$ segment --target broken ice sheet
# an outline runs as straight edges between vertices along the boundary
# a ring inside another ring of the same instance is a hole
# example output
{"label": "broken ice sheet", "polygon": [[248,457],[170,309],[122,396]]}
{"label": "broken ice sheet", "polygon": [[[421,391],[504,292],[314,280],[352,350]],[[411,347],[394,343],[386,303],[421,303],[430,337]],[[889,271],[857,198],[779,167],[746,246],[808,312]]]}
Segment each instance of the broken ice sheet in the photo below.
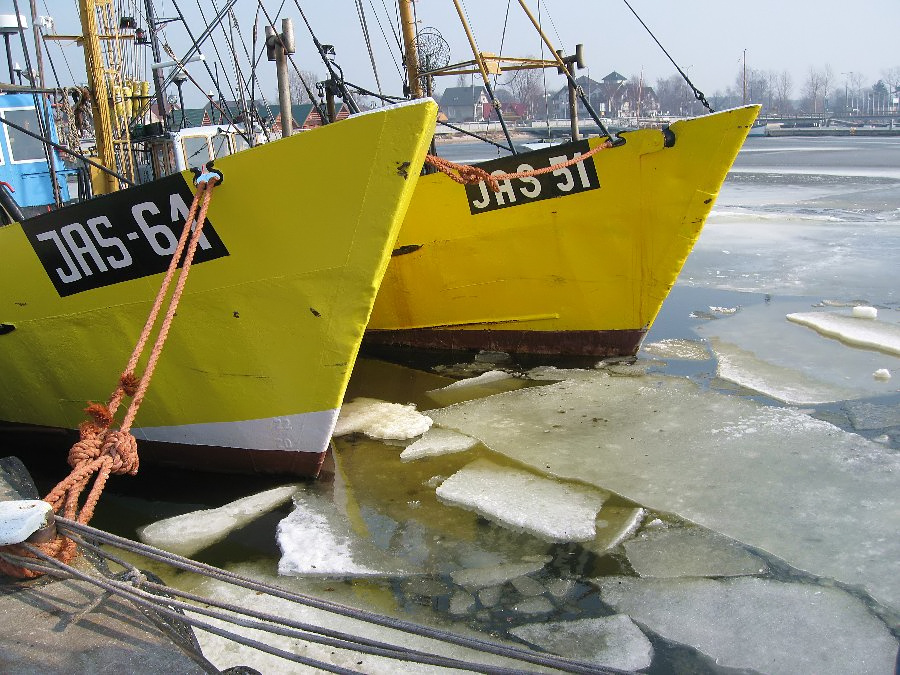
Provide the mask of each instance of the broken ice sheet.
{"label": "broken ice sheet", "polygon": [[708,579],[639,579],[631,577],[608,577],[595,580],[603,601],[648,629],[667,639],[691,646],[714,659],[718,665],[776,675],[793,675],[800,673],[884,674],[893,672],[898,644],[885,625],[871,614],[862,602],[840,589],[807,584],[792,584],[748,577],[720,581]]}
{"label": "broken ice sheet", "polygon": [[392,403],[375,399],[361,397],[343,405],[333,433],[335,437],[359,432],[372,438],[388,440],[404,440],[413,438],[424,433],[431,427],[432,419],[416,411],[415,406]]}
{"label": "broken ice sheet", "polygon": [[[719,376],[793,405],[807,405],[886,394],[884,383],[873,380],[872,373],[893,358],[879,352],[854,348],[836,340],[826,339],[819,334],[785,318],[809,309],[809,301],[804,299],[772,299],[767,303],[749,306],[736,315],[696,327],[696,332],[709,340],[719,360]],[[862,324],[872,324],[872,320],[858,319]]]}
{"label": "broken ice sheet", "polygon": [[443,502],[471,510],[503,526],[526,532],[550,542],[586,541],[596,536],[595,518],[609,494],[592,487],[545,478],[528,471],[499,465],[485,459],[478,459],[445,480],[436,490],[437,497]]}
{"label": "broken ice sheet", "polygon": [[900,408],[896,405],[883,405],[866,402],[851,402],[846,405],[853,427],[860,430],[869,430],[900,426]]}
{"label": "broken ice sheet", "polygon": [[218,508],[191,512],[152,523],[139,529],[137,533],[142,542],[184,556],[189,557],[201,550],[224,539],[233,531],[246,525],[288,501],[299,486],[295,484],[276,488],[240,499]]}
{"label": "broken ice sheet", "polygon": [[613,616],[555,622],[530,623],[510,629],[510,633],[526,642],[557,655],[589,662],[603,667],[634,671],[649,667],[653,657],[653,649],[649,640],[627,616],[619,614]]}
{"label": "broken ice sheet", "polygon": [[717,362],[717,376],[745,388],[753,390],[792,405],[813,405],[865,396],[868,393],[862,390],[828,384],[793,367],[777,365],[759,358],[753,353],[716,338],[710,339]]}
{"label": "broken ice sheet", "polygon": [[753,575],[767,571],[767,565],[762,559],[746,550],[735,542],[715,533],[696,527],[647,530],[624,544],[628,560],[635,572],[642,577],[717,577]]}
{"label": "broken ice sheet", "polygon": [[538,571],[551,561],[551,557],[535,557],[534,559],[512,562],[484,567],[471,567],[453,572],[451,577],[455,583],[470,589],[478,589],[500,585],[506,582]]}
{"label": "broken ice sheet", "polygon": [[[489,665],[534,670],[528,664],[454,645],[441,640],[428,638],[362,621],[230,584],[216,579],[206,579],[194,592],[212,599],[256,611],[287,618],[331,631],[337,631],[415,650]],[[199,619],[256,640],[263,640],[270,646],[327,664],[327,668],[377,675],[448,673],[446,668],[392,659],[321,644],[308,640],[267,633],[261,639],[259,631],[195,615]],[[391,592],[368,582],[357,581],[352,584],[330,584],[325,593],[315,590],[307,579],[275,577],[268,565],[240,565],[227,570],[254,580],[345,605],[360,606],[361,597],[365,596],[368,610],[373,604],[382,613],[416,623],[446,628],[429,609],[410,602],[400,611]],[[197,637],[204,655],[220,670],[241,665],[249,666],[262,673],[322,673],[322,669],[285,660],[198,629]],[[484,640],[484,635],[471,630],[461,624],[454,624],[451,632]]]}
{"label": "broken ice sheet", "polygon": [[429,397],[440,405],[444,406],[459,402],[483,397],[528,386],[531,383],[499,370],[491,370],[476,376],[459,380],[444,387],[426,392]]}
{"label": "broken ice sheet", "polygon": [[668,359],[676,359],[701,361],[711,358],[709,350],[705,344],[696,340],[674,339],[664,339],[659,341],[643,344],[641,348],[642,351],[655,356]]}
{"label": "broken ice sheet", "polygon": [[406,462],[424,458],[461,452],[470,449],[479,443],[478,440],[455,431],[436,427],[432,427],[420,438],[405,448],[400,455],[401,461]]}
{"label": "broken ice sheet", "polygon": [[900,357],[900,326],[895,324],[863,317],[851,316],[834,312],[805,312],[789,314],[786,319],[811,328],[822,335],[833,338],[851,346],[877,350]]}
{"label": "broken ice sheet", "polygon": [[278,567],[279,574],[289,576],[293,575],[362,576],[395,576],[409,572],[408,566],[375,547],[370,540],[353,532],[348,518],[337,509],[329,499],[313,493],[299,492],[294,499],[294,510],[278,524],[277,539],[282,555]]}
{"label": "broken ice sheet", "polygon": [[794,567],[865,589],[878,601],[898,612],[900,608],[900,510],[896,507],[900,486],[900,454],[794,410],[763,406],[746,399],[703,390],[688,380],[660,375],[621,379],[583,370],[575,378],[536,388],[520,390],[429,412],[439,424],[479,438],[490,449],[546,474],[592,484],[659,512],[672,514],[782,559]]}

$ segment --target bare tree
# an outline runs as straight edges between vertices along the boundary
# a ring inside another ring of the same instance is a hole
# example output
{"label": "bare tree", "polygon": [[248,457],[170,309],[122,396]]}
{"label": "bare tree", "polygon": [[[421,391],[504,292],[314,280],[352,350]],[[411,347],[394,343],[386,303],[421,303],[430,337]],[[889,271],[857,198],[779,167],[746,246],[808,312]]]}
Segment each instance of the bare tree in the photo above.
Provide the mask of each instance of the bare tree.
{"label": "bare tree", "polygon": [[513,100],[523,105],[526,118],[533,119],[542,97],[541,77],[539,71],[535,69],[523,69],[514,71],[504,85],[511,93]]}
{"label": "bare tree", "polygon": [[299,70],[300,76],[299,78],[296,71],[290,72],[289,79],[289,88],[291,101],[296,104],[310,103],[315,102],[308,96],[307,87],[315,96],[316,90],[315,84],[321,79],[318,74],[313,71],[303,70]]}
{"label": "bare tree", "polygon": [[789,71],[783,70],[782,72],[775,75],[773,104],[777,112],[784,114],[791,112],[791,99],[793,95],[793,80]]}
{"label": "bare tree", "polygon": [[823,98],[823,76],[820,70],[810,67],[805,81],[803,85],[803,103],[809,112],[815,114],[819,112],[819,105]]}

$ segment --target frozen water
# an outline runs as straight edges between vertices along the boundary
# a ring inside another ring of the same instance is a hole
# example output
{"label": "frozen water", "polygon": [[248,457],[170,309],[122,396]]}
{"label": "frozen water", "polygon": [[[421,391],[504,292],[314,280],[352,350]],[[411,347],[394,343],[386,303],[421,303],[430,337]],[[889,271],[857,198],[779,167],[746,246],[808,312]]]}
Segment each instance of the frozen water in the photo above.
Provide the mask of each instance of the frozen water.
{"label": "frozen water", "polygon": [[577,371],[573,379],[431,411],[438,423],[476,437],[494,451],[562,479],[576,479],[619,494],[656,511],[669,512],[785,560],[794,567],[860,587],[895,611],[900,610],[900,537],[900,512],[896,502],[900,489],[900,454],[794,410],[767,407],[746,399],[701,390],[688,380],[660,375],[637,378],[612,377],[589,371]]}
{"label": "frozen water", "polygon": [[10,501],[0,501],[0,545],[18,544],[23,542],[33,534],[47,525],[52,517],[53,509],[52,505],[42,500],[12,500]]}
{"label": "frozen water", "polygon": [[454,582],[464,587],[477,589],[496,586],[516,578],[539,571],[551,560],[548,556],[540,559],[509,563],[489,567],[477,568],[473,567],[456,571],[451,576]]}
{"label": "frozen water", "polygon": [[294,510],[278,524],[277,539],[282,555],[278,565],[278,574],[292,576],[299,575],[354,576],[389,576],[404,573],[404,565],[375,548],[370,541],[353,532],[348,519],[328,500],[311,493],[298,493],[294,500]]}
{"label": "frozen water", "polygon": [[645,513],[644,509],[637,507],[613,506],[605,504],[598,515],[596,522],[597,535],[594,540],[584,543],[584,547],[598,554],[604,553],[621,543],[638,529]]}
{"label": "frozen water", "polygon": [[670,359],[695,360],[700,361],[710,359],[711,355],[707,347],[701,342],[695,340],[673,339],[665,339],[656,342],[646,343],[642,346],[642,351],[648,354],[659,357]]}
{"label": "frozen water", "polygon": [[888,369],[882,368],[877,370],[873,373],[873,377],[878,380],[889,380],[891,377],[891,373]]}
{"label": "frozen water", "polygon": [[653,649],[649,640],[627,616],[619,614],[613,616],[557,622],[548,622],[527,624],[511,629],[510,633],[526,642],[558,655],[594,663],[602,667],[633,671],[649,667],[653,656]]}
{"label": "frozen water", "polygon": [[373,438],[391,440],[406,440],[423,434],[431,427],[432,421],[429,417],[417,412],[414,405],[405,405],[361,397],[342,406],[333,435],[338,436],[354,433],[362,433]]}
{"label": "frozen water", "polygon": [[504,371],[496,370],[490,370],[474,377],[463,379],[441,388],[426,392],[429,397],[440,405],[445,406],[455,403],[491,395],[502,392],[518,389],[529,384],[527,381],[515,377]]}
{"label": "frozen water", "polygon": [[183,556],[189,557],[201,550],[224,539],[233,531],[246,525],[288,501],[297,489],[298,485],[286,485],[238,500],[215,509],[195,511],[152,523],[139,529],[138,534],[140,540],[146,543]]}
{"label": "frozen water", "polygon": [[529,597],[542,595],[544,593],[545,589],[539,582],[532,578],[527,576],[522,576],[511,580],[511,583],[518,593],[524,597]]}
{"label": "frozen water", "polygon": [[852,346],[882,351],[900,357],[900,325],[832,312],[790,313],[786,319],[811,328],[823,335],[834,338]]}
{"label": "frozen water", "polygon": [[483,458],[469,464],[446,480],[437,488],[436,493],[441,501],[472,510],[489,519],[507,527],[526,532],[550,542],[588,541],[596,535],[595,518],[608,494],[591,487],[548,479],[527,471],[501,466]]}
{"label": "frozen water", "polygon": [[721,378],[789,404],[798,405],[810,405],[848,399],[863,396],[866,392],[823,382],[817,378],[815,373],[809,375],[795,367],[775,364],[758,357],[753,353],[727,342],[714,338],[710,340],[717,360],[716,374]]}
{"label": "frozen water", "polygon": [[460,615],[469,613],[475,605],[475,598],[470,594],[465,591],[457,590],[451,597],[449,603],[449,613],[456,615]]}
{"label": "frozen water", "polygon": [[630,564],[640,577],[717,577],[751,575],[759,574],[767,571],[766,563],[734,542],[720,535],[698,528],[671,528],[649,530],[623,544]]}
{"label": "frozen water", "polygon": [[630,617],[640,625],[670,640],[692,646],[726,667],[749,669],[773,675],[794,675],[802,673],[861,675],[867,673],[884,675],[893,672],[898,644],[882,622],[873,617],[860,601],[839,589],[812,585],[784,583],[747,577],[721,581],[702,579],[667,580],[609,577],[596,580],[604,602]]}
{"label": "frozen water", "polygon": [[[484,654],[439,640],[422,637],[338,615],[208,578],[196,591],[203,596],[257,611],[288,617],[294,621],[413,649],[478,663],[522,669],[523,663],[501,657]],[[422,673],[447,673],[445,668],[395,660],[268,633],[262,639],[271,646],[328,664],[330,668],[341,668],[372,675],[418,675]],[[309,666],[288,662],[198,629],[197,635],[203,654],[221,670],[244,664],[263,673],[315,674],[323,671]],[[374,587],[368,589],[367,600],[377,605],[381,612],[426,624],[435,625],[435,617],[430,611],[413,605],[400,612],[390,592],[380,592]],[[274,577],[267,566],[245,565],[229,569],[231,571],[264,582],[305,593],[310,591],[306,585],[295,585],[305,580]],[[332,583],[327,594],[327,599],[347,605],[360,606],[360,588]],[[199,616],[198,618],[258,640],[260,633],[251,629],[238,628]],[[485,638],[481,635],[460,625],[454,625],[453,633]]]}
{"label": "frozen water", "polygon": [[900,427],[900,407],[893,405],[886,405],[867,402],[849,402],[846,406],[849,416],[854,428],[860,430],[866,430],[881,429],[896,426]]}
{"label": "frozen water", "polygon": [[[774,300],[746,307],[738,314],[698,326],[696,332],[708,339],[719,359],[718,368],[720,377],[793,405],[807,405],[887,394],[884,384],[873,380],[872,373],[893,359],[882,352],[852,348],[840,341],[824,338],[818,333],[785,319],[785,315],[808,312],[811,302],[807,299]],[[885,322],[847,318],[863,326],[872,326]]]}
{"label": "frozen water", "polygon": [[555,608],[551,601],[543,597],[529,597],[518,602],[512,606],[513,611],[520,614],[529,615],[544,614],[553,612]]}
{"label": "frozen water", "polygon": [[400,455],[400,459],[405,462],[430,457],[461,452],[470,449],[478,444],[478,440],[455,431],[436,427],[432,427],[420,438],[405,448]]}

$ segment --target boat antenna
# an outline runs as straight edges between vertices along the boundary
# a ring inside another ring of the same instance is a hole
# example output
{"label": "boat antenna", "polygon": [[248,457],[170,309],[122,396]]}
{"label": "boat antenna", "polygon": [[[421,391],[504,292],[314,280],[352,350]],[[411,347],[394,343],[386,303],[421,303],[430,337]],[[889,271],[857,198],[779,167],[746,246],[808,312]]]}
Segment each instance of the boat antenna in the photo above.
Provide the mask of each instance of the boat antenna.
{"label": "boat antenna", "polygon": [[309,32],[315,46],[329,74],[330,78],[329,84],[337,87],[341,97],[350,110],[351,114],[355,114],[360,112],[359,108],[343,79],[343,74],[336,71],[336,66],[327,55],[327,51],[317,38],[300,5],[298,0],[294,0],[296,6]]}
{"label": "boat antenna", "polygon": [[679,66],[645,23],[632,7],[627,0],[623,0],[624,3],[641,24],[671,62],[688,85],[692,90],[695,97],[710,113],[715,112],[708,102],[704,94],[691,81],[685,72]]}
{"label": "boat antenna", "polygon": [[68,154],[116,178],[130,187],[136,186],[135,183],[117,172],[90,159],[82,153],[72,150],[47,138],[35,133],[12,122],[4,116],[0,116],[0,122],[6,125],[40,141],[46,145]]}

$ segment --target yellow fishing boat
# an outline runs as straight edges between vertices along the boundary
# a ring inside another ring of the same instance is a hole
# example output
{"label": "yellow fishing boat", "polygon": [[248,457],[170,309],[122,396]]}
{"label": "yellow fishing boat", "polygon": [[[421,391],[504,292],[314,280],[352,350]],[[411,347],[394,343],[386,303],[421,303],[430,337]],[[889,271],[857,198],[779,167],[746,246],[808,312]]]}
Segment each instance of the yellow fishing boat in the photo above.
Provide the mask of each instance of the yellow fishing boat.
{"label": "yellow fishing boat", "polygon": [[[540,175],[501,180],[499,192],[490,191],[485,182],[461,186],[439,173],[420,178],[375,305],[365,340],[370,345],[435,349],[482,349],[512,353],[592,356],[635,355],[699,236],[725,178],[760,109],[752,105],[676,122],[664,129],[647,129],[621,133],[624,143],[600,150],[583,161]],[[562,164],[595,149],[606,138],[592,138],[477,164],[493,174],[524,172]]]}
{"label": "yellow fishing boat", "polygon": [[[316,475],[324,456],[373,302],[419,174],[436,121],[436,105],[428,100],[398,105],[223,157],[214,163],[224,180],[213,191],[201,242],[176,317],[149,390],[132,428],[143,458],[215,470],[272,471]],[[143,185],[113,193],[0,228],[0,381],[0,421],[18,427],[75,430],[84,419],[88,401],[105,401],[116,385],[143,327],[196,191],[189,170]]]}

